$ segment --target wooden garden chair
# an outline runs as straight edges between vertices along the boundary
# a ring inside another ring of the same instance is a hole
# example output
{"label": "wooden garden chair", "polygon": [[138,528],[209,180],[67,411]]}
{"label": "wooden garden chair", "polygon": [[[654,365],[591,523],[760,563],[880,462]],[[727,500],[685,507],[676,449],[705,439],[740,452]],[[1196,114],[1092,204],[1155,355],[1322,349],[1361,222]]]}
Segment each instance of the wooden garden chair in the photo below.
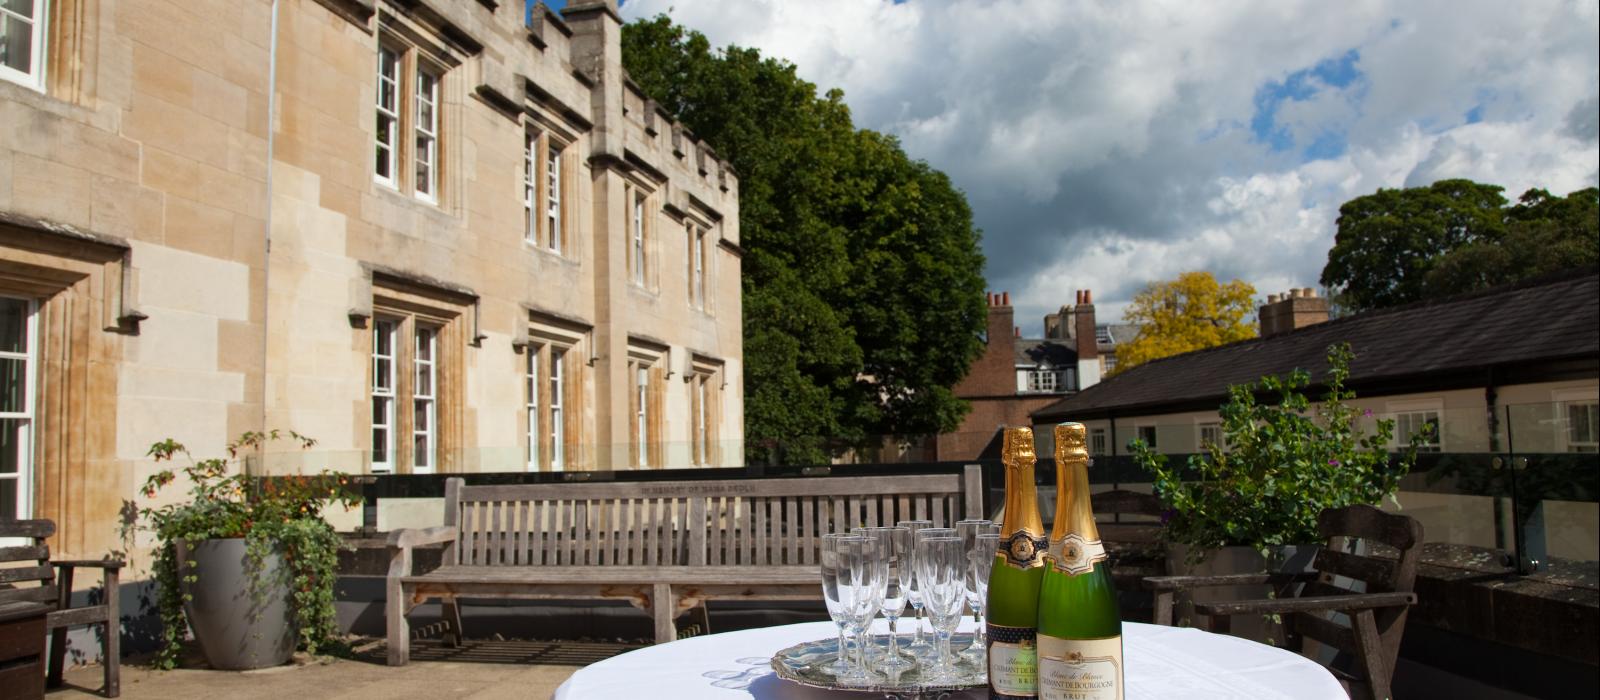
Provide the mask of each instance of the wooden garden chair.
{"label": "wooden garden chair", "polygon": [[[29,520],[0,520],[0,540],[17,539],[32,543],[19,546],[0,546],[0,607],[43,604],[49,607],[44,628],[52,635],[47,678],[48,687],[58,687],[63,683],[67,628],[80,625],[97,625],[103,628],[102,652],[104,671],[104,695],[114,698],[120,695],[119,666],[120,659],[119,576],[123,562],[114,560],[51,560],[46,539],[55,533],[55,523],[45,519]],[[73,574],[77,568],[99,568],[103,574],[104,601],[100,604],[76,607],[72,606]]]}
{"label": "wooden garden chair", "polygon": [[[1302,574],[1249,574],[1210,576],[1170,576],[1145,578],[1145,586],[1156,593],[1156,624],[1172,625],[1174,596],[1180,591],[1201,587],[1270,584],[1288,592],[1296,582],[1305,584],[1297,595],[1272,599],[1195,603],[1195,612],[1211,619],[1212,631],[1227,632],[1229,615],[1282,615],[1286,646],[1309,656],[1308,641],[1318,642],[1338,651],[1329,668],[1353,697],[1392,698],[1390,685],[1408,610],[1417,600],[1413,589],[1423,537],[1422,524],[1408,516],[1385,513],[1371,506],[1359,505],[1324,511],[1319,518],[1319,529],[1327,544],[1315,555],[1312,572]],[[1358,540],[1387,545],[1399,553],[1395,559],[1353,554]],[[1359,581],[1365,590],[1353,590]]]}

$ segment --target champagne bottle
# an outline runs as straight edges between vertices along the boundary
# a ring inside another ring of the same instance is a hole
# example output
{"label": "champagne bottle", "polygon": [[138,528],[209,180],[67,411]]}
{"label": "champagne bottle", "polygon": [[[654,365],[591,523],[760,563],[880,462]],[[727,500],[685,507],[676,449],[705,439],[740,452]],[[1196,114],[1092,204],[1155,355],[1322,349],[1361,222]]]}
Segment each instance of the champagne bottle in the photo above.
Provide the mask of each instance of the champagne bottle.
{"label": "champagne bottle", "polygon": [[1038,594],[1044,569],[1043,553],[1047,543],[1039,513],[1035,484],[1035,459],[1032,429],[1027,427],[1005,428],[1002,458],[1005,469],[1005,508],[1001,530],[1002,537],[990,578],[986,607],[988,617],[986,622],[989,694],[991,700],[1037,697],[1037,662],[1036,635]]}
{"label": "champagne bottle", "polygon": [[1038,606],[1038,679],[1040,700],[1121,700],[1124,696],[1124,672],[1119,607],[1107,557],[1093,517],[1088,486],[1088,456],[1085,446],[1086,429],[1082,423],[1063,423],[1055,427],[1057,478],[1057,508],[1051,533]]}

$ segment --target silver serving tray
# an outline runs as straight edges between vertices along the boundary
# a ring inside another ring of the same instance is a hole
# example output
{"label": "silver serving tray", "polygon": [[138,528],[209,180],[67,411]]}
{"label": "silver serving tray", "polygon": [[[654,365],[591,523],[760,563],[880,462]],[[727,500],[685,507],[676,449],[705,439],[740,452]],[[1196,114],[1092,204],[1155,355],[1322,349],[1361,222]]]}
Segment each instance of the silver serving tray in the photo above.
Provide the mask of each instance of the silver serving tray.
{"label": "silver serving tray", "polygon": [[[835,659],[837,652],[837,638],[831,638],[801,643],[782,650],[773,656],[771,665],[776,675],[783,680],[811,687],[834,690],[869,692],[911,697],[987,687],[987,670],[965,661],[956,661],[956,670],[960,677],[958,683],[926,683],[923,679],[924,668],[921,664],[887,675],[882,669],[873,669],[873,680],[865,683],[840,681],[827,667]],[[967,633],[953,635],[951,642],[952,650],[958,652],[971,644],[973,635]],[[874,645],[886,643],[886,635],[874,636]]]}

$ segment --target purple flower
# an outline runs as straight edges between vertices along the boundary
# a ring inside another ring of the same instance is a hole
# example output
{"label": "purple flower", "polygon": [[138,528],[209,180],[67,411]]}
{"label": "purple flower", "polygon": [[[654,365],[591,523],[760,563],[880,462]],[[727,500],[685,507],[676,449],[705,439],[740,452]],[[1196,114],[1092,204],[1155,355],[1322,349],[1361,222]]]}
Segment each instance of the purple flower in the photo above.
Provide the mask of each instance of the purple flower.
{"label": "purple flower", "polygon": [[1164,525],[1168,523],[1178,512],[1174,509],[1169,509],[1160,515],[1160,522]]}
{"label": "purple flower", "polygon": [[1363,417],[1370,417],[1374,414],[1371,409],[1363,409]]}
{"label": "purple flower", "polygon": [[1336,459],[1330,459],[1328,462],[1330,466],[1338,466],[1341,464],[1340,460]]}

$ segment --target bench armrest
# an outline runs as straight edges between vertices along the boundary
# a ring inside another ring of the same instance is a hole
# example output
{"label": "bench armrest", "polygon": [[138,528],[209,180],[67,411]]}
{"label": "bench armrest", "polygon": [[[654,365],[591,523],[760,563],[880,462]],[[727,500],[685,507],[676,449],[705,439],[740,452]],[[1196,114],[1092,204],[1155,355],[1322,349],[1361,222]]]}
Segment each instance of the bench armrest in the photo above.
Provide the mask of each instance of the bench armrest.
{"label": "bench armrest", "polygon": [[391,559],[391,565],[387,576],[392,585],[398,585],[399,579],[412,574],[413,550],[417,546],[454,542],[457,538],[456,528],[452,526],[438,526],[427,528],[408,528],[396,530],[390,533],[387,544]]}
{"label": "bench armrest", "polygon": [[1206,587],[1253,585],[1271,584],[1278,585],[1314,581],[1317,575],[1316,571],[1293,574],[1270,574],[1264,573],[1203,576],[1169,576],[1147,577],[1142,580],[1142,584],[1145,589],[1155,591],[1178,591]]}
{"label": "bench armrest", "polygon": [[1333,611],[1351,612],[1360,610],[1413,605],[1418,600],[1414,593],[1391,592],[1326,596],[1312,596],[1296,598],[1225,601],[1195,604],[1195,612],[1209,617],[1248,614],[1274,614]]}
{"label": "bench armrest", "polygon": [[119,569],[125,566],[125,562],[118,560],[55,560],[50,563],[54,566],[64,568],[86,568]]}
{"label": "bench armrest", "polygon": [[438,526],[427,528],[406,528],[393,531],[388,538],[387,545],[389,549],[402,548],[408,549],[421,546],[451,542],[457,539],[456,528],[452,526]]}

